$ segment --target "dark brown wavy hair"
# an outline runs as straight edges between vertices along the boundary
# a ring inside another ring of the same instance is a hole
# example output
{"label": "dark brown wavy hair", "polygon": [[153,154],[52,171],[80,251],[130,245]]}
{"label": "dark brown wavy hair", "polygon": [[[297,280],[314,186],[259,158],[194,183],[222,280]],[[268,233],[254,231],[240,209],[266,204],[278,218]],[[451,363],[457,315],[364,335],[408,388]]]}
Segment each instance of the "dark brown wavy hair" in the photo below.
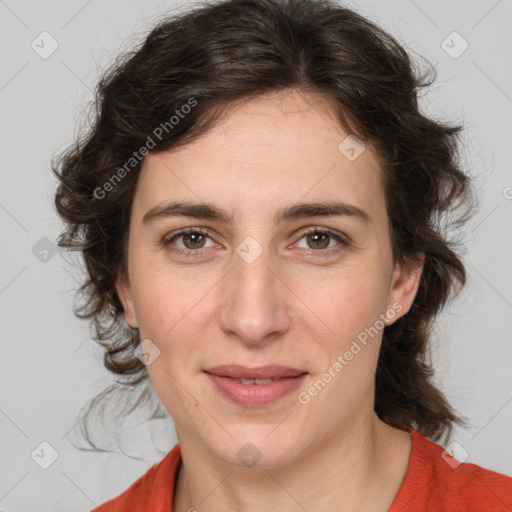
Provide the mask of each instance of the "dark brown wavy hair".
{"label": "dark brown wavy hair", "polygon": [[[195,3],[184,12],[161,19],[136,49],[121,56],[104,74],[98,84],[91,123],[74,144],[52,161],[52,168],[59,181],[54,200],[57,212],[66,225],[58,240],[59,246],[80,252],[88,275],[76,295],[84,300],[73,308],[78,317],[91,320],[96,341],[104,349],[104,366],[115,375],[115,383],[88,403],[80,421],[82,430],[92,447],[87,425],[92,413],[115,392],[130,391],[129,399],[118,399],[124,417],[144,402],[154,403],[146,367],[133,353],[141,341],[138,330],[127,326],[115,285],[118,276],[126,275],[127,241],[130,213],[144,146],[157,153],[196,140],[214,126],[236,101],[248,101],[262,94],[289,89],[319,94],[330,100],[343,127],[377,149],[385,177],[385,199],[390,222],[391,242],[394,260],[406,265],[407,259],[425,254],[424,267],[417,294],[409,312],[384,330],[376,374],[375,412],[383,421],[397,428],[412,426],[433,440],[449,438],[454,423],[466,425],[434,383],[430,349],[434,320],[448,300],[459,294],[467,278],[455,237],[448,228],[463,226],[477,202],[472,183],[461,167],[459,153],[461,126],[448,124],[421,114],[418,103],[420,89],[431,86],[436,74],[431,65],[423,73],[397,40],[360,14],[331,0],[227,0]],[[165,412],[158,402],[150,418],[165,417]]]}

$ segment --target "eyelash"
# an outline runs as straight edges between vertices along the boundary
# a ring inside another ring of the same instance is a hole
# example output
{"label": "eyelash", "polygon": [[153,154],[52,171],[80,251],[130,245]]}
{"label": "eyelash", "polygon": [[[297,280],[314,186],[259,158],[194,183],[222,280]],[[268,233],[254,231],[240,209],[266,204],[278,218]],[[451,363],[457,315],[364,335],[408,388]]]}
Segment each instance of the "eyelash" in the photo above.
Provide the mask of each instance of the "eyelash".
{"label": "eyelash", "polygon": [[[350,241],[337,232],[329,228],[311,227],[301,233],[299,240],[310,234],[325,234],[335,239],[340,243],[334,248],[329,249],[305,250],[309,257],[326,257],[340,252],[346,247],[351,245]],[[172,242],[182,236],[193,233],[211,237],[211,233],[209,231],[202,228],[195,228],[186,228],[172,234],[168,238],[163,240],[163,245],[172,253],[179,253],[183,255],[197,257],[203,256],[207,249],[199,249],[195,250],[187,249],[177,249],[171,246]]]}

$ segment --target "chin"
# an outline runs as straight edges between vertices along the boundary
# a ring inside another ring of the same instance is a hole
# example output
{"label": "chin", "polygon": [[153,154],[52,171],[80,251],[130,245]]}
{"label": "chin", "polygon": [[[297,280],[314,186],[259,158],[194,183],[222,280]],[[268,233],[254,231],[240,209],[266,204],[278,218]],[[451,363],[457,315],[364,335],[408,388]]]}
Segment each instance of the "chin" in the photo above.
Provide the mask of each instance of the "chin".
{"label": "chin", "polygon": [[279,433],[280,426],[260,425],[248,428],[235,434],[231,437],[225,441],[211,447],[212,451],[227,464],[240,468],[268,469],[267,470],[284,468],[294,463],[298,456],[298,447],[304,448],[304,439],[292,435],[284,429]]}

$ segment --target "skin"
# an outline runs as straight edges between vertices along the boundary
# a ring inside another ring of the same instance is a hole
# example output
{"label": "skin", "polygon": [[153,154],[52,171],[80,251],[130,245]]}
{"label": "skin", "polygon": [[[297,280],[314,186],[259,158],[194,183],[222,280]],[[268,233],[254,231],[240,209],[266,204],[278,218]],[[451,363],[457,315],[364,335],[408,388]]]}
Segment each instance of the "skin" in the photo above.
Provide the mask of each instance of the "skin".
{"label": "skin", "polygon": [[[411,448],[410,434],[386,425],[374,413],[375,373],[382,335],[380,330],[308,404],[299,403],[297,393],[308,390],[349,348],[357,335],[398,302],[402,310],[386,322],[390,324],[408,312],[416,294],[424,260],[409,269],[393,263],[379,160],[370,145],[352,162],[337,149],[348,134],[335,119],[326,99],[316,95],[287,91],[263,96],[242,104],[203,137],[183,147],[145,156],[132,206],[128,248],[128,279],[120,278],[116,287],[124,307],[126,321],[159,349],[161,354],[147,367],[153,388],[173,419],[183,461],[177,480],[173,510],[226,511],[388,511],[407,471]],[[310,372],[300,389],[265,407],[242,407],[222,397],[202,370],[219,364],[239,364],[251,367],[277,363]],[[280,209],[300,202],[327,201],[343,201],[365,210],[372,221],[366,223],[352,216],[311,217],[275,224],[272,217]],[[144,213],[171,200],[211,202],[233,215],[233,224],[187,217],[162,217],[143,225]],[[264,251],[250,264],[235,250],[250,235]],[[250,441],[262,455],[253,467],[245,466],[236,455]],[[330,228],[351,241],[347,247],[330,235],[317,238],[303,233],[309,227]],[[180,229],[190,227],[208,229],[208,237],[179,236],[167,248],[163,242]],[[201,256],[185,256],[189,252],[204,250]]]}

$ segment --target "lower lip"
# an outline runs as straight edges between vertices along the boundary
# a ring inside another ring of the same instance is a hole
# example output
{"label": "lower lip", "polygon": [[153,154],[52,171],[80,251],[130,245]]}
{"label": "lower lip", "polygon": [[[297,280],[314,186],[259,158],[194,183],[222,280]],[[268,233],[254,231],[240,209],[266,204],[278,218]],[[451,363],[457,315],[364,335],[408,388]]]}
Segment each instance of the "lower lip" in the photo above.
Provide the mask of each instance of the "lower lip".
{"label": "lower lip", "polygon": [[228,377],[223,377],[211,374],[205,372],[216,387],[223,395],[232,401],[240,405],[249,406],[263,406],[277,401],[295,390],[300,386],[307,374],[303,374],[299,376],[291,378],[283,378],[264,385],[252,384],[246,385],[235,381]]}

